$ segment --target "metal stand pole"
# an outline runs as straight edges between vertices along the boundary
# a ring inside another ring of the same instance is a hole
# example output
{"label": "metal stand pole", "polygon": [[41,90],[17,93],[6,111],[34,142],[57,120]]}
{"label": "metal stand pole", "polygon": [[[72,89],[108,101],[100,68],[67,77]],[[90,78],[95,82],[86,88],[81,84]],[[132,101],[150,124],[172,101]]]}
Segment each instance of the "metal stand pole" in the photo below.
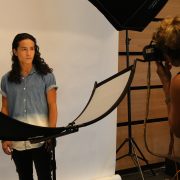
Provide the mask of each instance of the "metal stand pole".
{"label": "metal stand pole", "polygon": [[[117,147],[116,154],[127,142],[128,144],[128,153],[116,159],[117,160],[121,159],[127,156],[130,156],[132,159],[136,167],[138,167],[138,169],[142,178],[142,180],[144,180],[144,178],[141,167],[139,161],[140,158],[142,160],[149,166],[148,160],[145,157],[138,146],[134,140],[132,136],[131,116],[131,99],[130,86],[129,89],[127,93],[127,97],[128,115],[128,138],[126,138],[118,148]],[[128,30],[126,30],[126,64],[128,68],[129,66],[129,46],[130,40],[128,36]],[[136,154],[136,148],[137,150],[141,156],[141,157]],[[154,171],[151,169],[150,169],[153,175],[155,175]]]}

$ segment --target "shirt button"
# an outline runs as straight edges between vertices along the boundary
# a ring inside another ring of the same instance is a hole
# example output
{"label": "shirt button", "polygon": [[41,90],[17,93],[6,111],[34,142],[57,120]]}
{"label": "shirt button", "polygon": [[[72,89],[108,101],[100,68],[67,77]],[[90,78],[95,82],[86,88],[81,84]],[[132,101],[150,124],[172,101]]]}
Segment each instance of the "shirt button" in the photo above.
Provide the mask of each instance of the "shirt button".
{"label": "shirt button", "polygon": [[26,112],[26,109],[23,111]]}
{"label": "shirt button", "polygon": [[26,90],[25,86],[24,89],[25,90]]}
{"label": "shirt button", "polygon": [[26,100],[27,99],[24,99],[24,103]]}

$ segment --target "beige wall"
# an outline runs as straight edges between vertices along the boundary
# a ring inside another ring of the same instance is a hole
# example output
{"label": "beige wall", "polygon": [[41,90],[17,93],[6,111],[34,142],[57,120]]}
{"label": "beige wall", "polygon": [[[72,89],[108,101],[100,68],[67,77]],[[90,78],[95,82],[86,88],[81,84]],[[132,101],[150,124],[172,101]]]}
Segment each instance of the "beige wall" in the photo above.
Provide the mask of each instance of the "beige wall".
{"label": "beige wall", "polygon": [[[149,148],[154,152],[162,154],[166,154],[168,152],[169,134],[169,127],[167,122],[159,122],[155,123],[151,123],[147,125],[147,137]],[[152,22],[141,32],[129,31],[130,45],[130,51],[140,52],[145,45],[149,44],[153,32],[159,24],[158,22]],[[132,121],[139,120],[143,120],[145,117],[146,96],[147,98],[146,90],[135,90],[131,92],[131,109]],[[162,89],[152,89],[151,92],[150,103],[149,118],[159,118],[167,116],[167,112],[164,100]],[[144,142],[144,125],[143,124],[139,125],[132,125],[132,134],[133,138],[149,162],[150,164],[164,161],[165,159],[154,156],[149,153],[145,147]],[[157,17],[162,18],[169,16],[173,16],[180,15],[180,0],[170,0],[160,12]],[[132,86],[143,86],[147,84],[146,81],[148,64],[144,63],[138,62]],[[118,122],[128,122],[127,111],[127,99],[125,98],[118,108]],[[121,159],[116,162],[116,170],[120,170],[128,168],[135,167],[130,156],[126,157]],[[128,131],[127,127],[123,126],[117,128],[117,148],[128,136]],[[153,62],[152,64],[151,71],[151,85],[160,85],[160,82],[156,74],[156,69]],[[125,31],[119,31],[119,51],[125,51]],[[128,153],[128,142],[117,152],[117,158]],[[126,67],[126,57],[120,55],[119,60],[119,71]],[[176,155],[180,155],[180,151],[178,154],[178,149],[180,148],[180,144],[176,138],[175,143],[175,151]],[[130,63],[133,63],[135,58],[141,58],[143,57],[130,56]],[[180,70],[178,69],[173,69],[173,74]],[[146,165],[143,161],[139,160],[141,165]]]}

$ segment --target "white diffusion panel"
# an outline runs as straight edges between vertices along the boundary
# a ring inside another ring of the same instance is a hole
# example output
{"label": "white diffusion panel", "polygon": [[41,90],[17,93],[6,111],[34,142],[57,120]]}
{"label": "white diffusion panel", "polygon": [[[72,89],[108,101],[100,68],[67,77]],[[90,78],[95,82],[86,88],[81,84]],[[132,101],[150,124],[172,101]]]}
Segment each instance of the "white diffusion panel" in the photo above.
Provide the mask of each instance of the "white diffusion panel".
{"label": "white diffusion panel", "polygon": [[90,100],[86,108],[82,113],[75,121],[76,125],[80,124],[79,125],[90,122],[90,121],[94,120],[99,117],[100,117],[105,113],[109,111],[115,104],[125,91],[126,92],[128,91],[127,86],[129,79],[131,71],[130,70],[125,73],[113,78],[105,83],[104,83],[97,87],[93,93],[93,95]]}

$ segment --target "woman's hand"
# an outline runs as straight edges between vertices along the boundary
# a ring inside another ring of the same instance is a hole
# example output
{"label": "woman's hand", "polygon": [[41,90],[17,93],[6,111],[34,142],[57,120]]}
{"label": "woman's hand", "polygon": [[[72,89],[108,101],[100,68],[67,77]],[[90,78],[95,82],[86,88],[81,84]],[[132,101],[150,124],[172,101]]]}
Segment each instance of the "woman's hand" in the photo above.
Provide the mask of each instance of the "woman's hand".
{"label": "woman's hand", "polygon": [[13,151],[12,146],[12,141],[2,141],[2,148],[5,154],[10,155],[12,154],[12,149]]}

